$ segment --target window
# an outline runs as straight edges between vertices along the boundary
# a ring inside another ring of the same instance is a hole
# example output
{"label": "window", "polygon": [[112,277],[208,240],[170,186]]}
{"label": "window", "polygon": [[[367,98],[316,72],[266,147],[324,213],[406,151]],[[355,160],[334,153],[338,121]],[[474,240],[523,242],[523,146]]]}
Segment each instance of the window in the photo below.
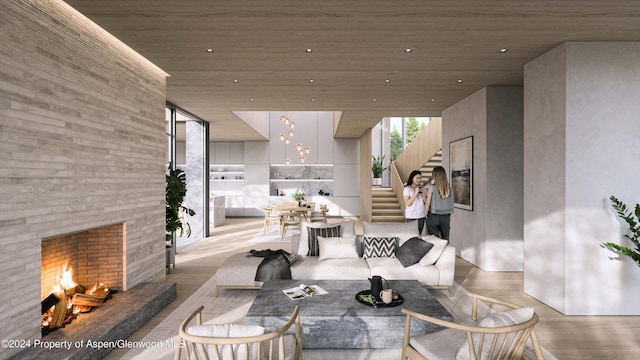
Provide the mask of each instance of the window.
{"label": "window", "polygon": [[390,160],[394,161],[410,143],[414,140],[417,135],[426,125],[430,121],[431,117],[391,117],[390,120]]}

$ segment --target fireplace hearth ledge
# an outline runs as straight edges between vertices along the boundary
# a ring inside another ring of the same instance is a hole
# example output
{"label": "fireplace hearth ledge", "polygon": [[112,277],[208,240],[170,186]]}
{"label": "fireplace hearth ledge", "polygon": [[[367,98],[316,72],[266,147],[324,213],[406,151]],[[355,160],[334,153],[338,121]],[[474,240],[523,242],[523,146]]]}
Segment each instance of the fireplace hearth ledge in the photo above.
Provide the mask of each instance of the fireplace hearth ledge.
{"label": "fireplace hearth ledge", "polygon": [[[104,306],[93,309],[90,313],[82,314],[70,324],[49,334],[41,339],[41,343],[69,342],[70,348],[49,349],[41,346],[37,348],[33,347],[15,354],[11,359],[28,359],[39,360],[62,359],[98,359],[105,356],[114,348],[98,348],[98,346],[87,346],[88,339],[94,344],[105,344],[124,340],[144,324],[162,309],[176,298],[176,284],[165,282],[152,282],[141,284],[125,292],[120,292],[114,295]],[[76,346],[81,341],[84,346]]]}

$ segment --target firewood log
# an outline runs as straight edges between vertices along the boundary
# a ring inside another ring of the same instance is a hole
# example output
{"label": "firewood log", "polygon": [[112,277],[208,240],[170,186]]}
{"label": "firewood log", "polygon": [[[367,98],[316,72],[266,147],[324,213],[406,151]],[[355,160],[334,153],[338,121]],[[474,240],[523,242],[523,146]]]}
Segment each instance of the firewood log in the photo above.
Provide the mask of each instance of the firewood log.
{"label": "firewood log", "polygon": [[91,307],[102,306],[104,303],[104,298],[102,297],[91,295],[77,293],[73,295],[72,302],[74,305],[85,306],[93,306]]}
{"label": "firewood log", "polygon": [[66,295],[64,291],[61,293],[55,293],[55,296],[60,300],[55,306],[51,322],[49,326],[51,328],[58,328],[62,326],[67,316],[68,309],[67,306],[67,299]]}
{"label": "firewood log", "polygon": [[48,297],[41,301],[41,314],[43,314],[47,312],[51,307],[55,305],[60,301],[53,292]]}

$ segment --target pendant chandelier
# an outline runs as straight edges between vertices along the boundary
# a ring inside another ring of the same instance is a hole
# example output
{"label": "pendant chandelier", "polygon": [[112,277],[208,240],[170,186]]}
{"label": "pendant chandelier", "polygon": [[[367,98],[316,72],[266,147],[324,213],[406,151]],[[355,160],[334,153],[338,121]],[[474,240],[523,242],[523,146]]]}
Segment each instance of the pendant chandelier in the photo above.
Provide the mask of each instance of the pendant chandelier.
{"label": "pendant chandelier", "polygon": [[[286,152],[286,144],[290,144],[292,138],[295,133],[294,129],[295,127],[295,122],[291,121],[285,114],[281,118],[284,128],[284,132],[280,133],[279,137],[280,141],[285,142],[285,154]],[[305,162],[305,154],[310,154],[310,146],[304,146],[300,143],[296,143],[296,149],[300,157],[300,162],[303,163]],[[285,165],[290,165],[291,159],[287,157],[285,160]]]}

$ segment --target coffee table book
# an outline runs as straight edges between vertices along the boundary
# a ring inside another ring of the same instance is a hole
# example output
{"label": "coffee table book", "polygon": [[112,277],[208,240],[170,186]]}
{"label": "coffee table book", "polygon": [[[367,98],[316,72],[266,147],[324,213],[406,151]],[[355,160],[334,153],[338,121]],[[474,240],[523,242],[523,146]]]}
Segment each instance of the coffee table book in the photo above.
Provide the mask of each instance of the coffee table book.
{"label": "coffee table book", "polygon": [[282,290],[290,299],[294,300],[298,300],[313,296],[314,295],[324,295],[329,293],[317,285],[313,285],[307,286],[303,284],[298,286]]}

